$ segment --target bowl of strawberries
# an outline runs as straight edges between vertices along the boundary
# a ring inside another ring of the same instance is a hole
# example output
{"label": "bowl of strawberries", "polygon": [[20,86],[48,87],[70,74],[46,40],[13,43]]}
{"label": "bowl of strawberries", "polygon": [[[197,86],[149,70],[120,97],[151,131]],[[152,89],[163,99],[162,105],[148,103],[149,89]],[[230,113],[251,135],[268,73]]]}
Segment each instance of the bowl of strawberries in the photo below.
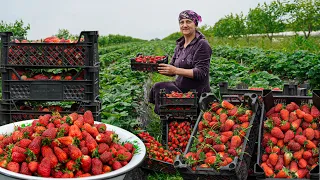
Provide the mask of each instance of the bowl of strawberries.
{"label": "bowl of strawberries", "polygon": [[0,174],[6,178],[21,179],[31,179],[40,180],[50,178],[57,178],[68,179],[72,178],[95,179],[123,179],[127,173],[135,168],[143,162],[146,153],[146,149],[142,141],[135,135],[121,128],[115,126],[94,121],[91,111],[87,111],[82,115],[75,113],[62,116],[58,113],[52,115],[48,114],[39,117],[39,119],[21,121],[5,125],[0,127]]}

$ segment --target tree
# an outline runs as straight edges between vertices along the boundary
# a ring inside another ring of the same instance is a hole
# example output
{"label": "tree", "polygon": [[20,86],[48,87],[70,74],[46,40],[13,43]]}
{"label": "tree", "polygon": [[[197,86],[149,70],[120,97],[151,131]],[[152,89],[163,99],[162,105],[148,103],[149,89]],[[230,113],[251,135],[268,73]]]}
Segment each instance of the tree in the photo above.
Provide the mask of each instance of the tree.
{"label": "tree", "polygon": [[66,39],[70,39],[74,40],[78,39],[78,35],[73,35],[68,31],[70,30],[64,29],[59,29],[57,34],[54,36],[56,36],[61,39],[62,38]]}
{"label": "tree", "polygon": [[241,14],[237,14],[233,15],[233,14],[225,16],[225,17],[221,19],[214,25],[213,30],[215,36],[220,37],[227,37],[231,36],[234,39],[236,39],[240,37],[245,34],[246,34],[245,19],[243,16],[242,12]]}
{"label": "tree", "polygon": [[213,37],[214,33],[213,28],[213,26],[210,26],[206,24],[204,25],[203,25],[197,29],[203,34],[204,34],[205,37],[210,38],[208,37]]}
{"label": "tree", "polygon": [[13,34],[16,38],[21,39],[26,39],[27,33],[29,29],[30,31],[30,24],[29,24],[25,26],[24,27],[24,23],[21,19],[20,21],[17,20],[13,23],[7,23],[3,21],[0,22],[0,32],[13,32]]}
{"label": "tree", "polygon": [[250,8],[247,18],[247,25],[251,32],[261,33],[265,33],[271,42],[273,38],[273,34],[277,32],[281,32],[285,29],[285,25],[283,17],[284,17],[285,13],[285,7],[284,9],[283,3],[278,0],[274,1],[269,4],[265,3],[262,5],[258,4],[257,8],[251,9]]}
{"label": "tree", "polygon": [[287,3],[286,8],[289,13],[289,15],[287,21],[288,22],[290,27],[296,32],[301,31],[303,31],[305,39],[309,39],[308,38],[313,30],[317,30],[320,26],[320,20],[319,22],[320,16],[320,0],[294,0],[293,3]]}

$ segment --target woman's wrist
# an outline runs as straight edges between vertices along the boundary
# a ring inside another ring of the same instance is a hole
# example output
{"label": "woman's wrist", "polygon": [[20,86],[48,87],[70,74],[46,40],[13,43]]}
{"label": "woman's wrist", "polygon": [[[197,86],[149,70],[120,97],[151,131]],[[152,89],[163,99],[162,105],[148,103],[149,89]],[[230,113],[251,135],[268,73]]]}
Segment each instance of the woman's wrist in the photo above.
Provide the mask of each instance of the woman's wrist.
{"label": "woman's wrist", "polygon": [[175,67],[174,74],[174,75],[178,75],[179,69],[181,68]]}

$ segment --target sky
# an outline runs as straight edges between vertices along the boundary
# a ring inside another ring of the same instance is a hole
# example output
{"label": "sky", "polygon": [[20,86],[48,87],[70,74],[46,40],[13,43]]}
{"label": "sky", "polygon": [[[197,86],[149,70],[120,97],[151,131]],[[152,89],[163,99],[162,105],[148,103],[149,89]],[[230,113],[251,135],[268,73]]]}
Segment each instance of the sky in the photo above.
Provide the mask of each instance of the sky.
{"label": "sky", "polygon": [[179,31],[178,18],[179,13],[184,10],[190,9],[202,16],[202,21],[199,26],[206,24],[212,26],[221,18],[231,13],[238,13],[242,12],[246,15],[250,8],[255,8],[260,3],[266,2],[268,3],[273,0],[156,0],[64,0],[1,0],[0,20],[8,23],[22,19],[26,24],[30,24],[31,28],[28,32],[27,38],[31,40],[44,38],[57,33],[59,29],[67,29],[73,34],[79,34],[83,30],[98,30],[100,35],[119,34],[147,40],[158,38],[162,39],[172,33]]}

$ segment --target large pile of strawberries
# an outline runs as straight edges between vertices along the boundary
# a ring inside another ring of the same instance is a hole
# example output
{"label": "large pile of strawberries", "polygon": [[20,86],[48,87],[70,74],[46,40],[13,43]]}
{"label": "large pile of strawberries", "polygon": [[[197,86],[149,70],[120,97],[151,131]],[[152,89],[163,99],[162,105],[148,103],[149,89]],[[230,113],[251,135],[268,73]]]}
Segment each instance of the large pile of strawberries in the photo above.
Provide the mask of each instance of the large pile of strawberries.
{"label": "large pile of strawberries", "polygon": [[135,58],[135,61],[139,63],[150,63],[154,64],[158,62],[156,61],[160,61],[165,59],[167,57],[165,56],[149,56],[139,55],[139,56]]}
{"label": "large pile of strawberries", "polygon": [[304,104],[299,107],[296,103],[292,102],[286,105],[282,104],[278,104],[270,109],[266,114],[267,119],[264,123],[264,128],[262,144],[264,151],[262,157],[262,161],[261,165],[267,177],[284,178],[304,178],[310,176],[309,171],[317,165],[319,161],[319,154],[318,145],[320,138],[319,123],[320,111],[314,106],[309,106],[308,104]]}
{"label": "large pile of strawberries", "polygon": [[239,106],[235,106],[227,101],[223,101],[220,103],[216,102],[212,104],[210,109],[203,114],[203,118],[198,124],[198,131],[191,148],[189,152],[185,155],[186,163],[190,165],[194,171],[198,165],[203,168],[209,168],[209,167],[217,169],[222,166],[226,166],[233,161],[235,157],[240,156],[243,152],[242,145],[245,139],[246,134],[247,130],[251,128],[250,124],[250,120],[253,113],[252,111],[244,107]]}
{"label": "large pile of strawberries", "polygon": [[58,112],[52,115],[48,114],[41,116],[37,120],[33,120],[31,126],[23,127],[16,127],[13,133],[9,135],[0,135],[0,167],[5,168],[13,172],[36,176],[47,177],[61,178],[84,177],[106,173],[120,168],[128,164],[134,153],[135,149],[132,143],[119,144],[117,135],[112,131],[106,130],[106,124],[94,124],[94,119],[91,111],[87,111],[82,115],[74,113],[62,117]]}

